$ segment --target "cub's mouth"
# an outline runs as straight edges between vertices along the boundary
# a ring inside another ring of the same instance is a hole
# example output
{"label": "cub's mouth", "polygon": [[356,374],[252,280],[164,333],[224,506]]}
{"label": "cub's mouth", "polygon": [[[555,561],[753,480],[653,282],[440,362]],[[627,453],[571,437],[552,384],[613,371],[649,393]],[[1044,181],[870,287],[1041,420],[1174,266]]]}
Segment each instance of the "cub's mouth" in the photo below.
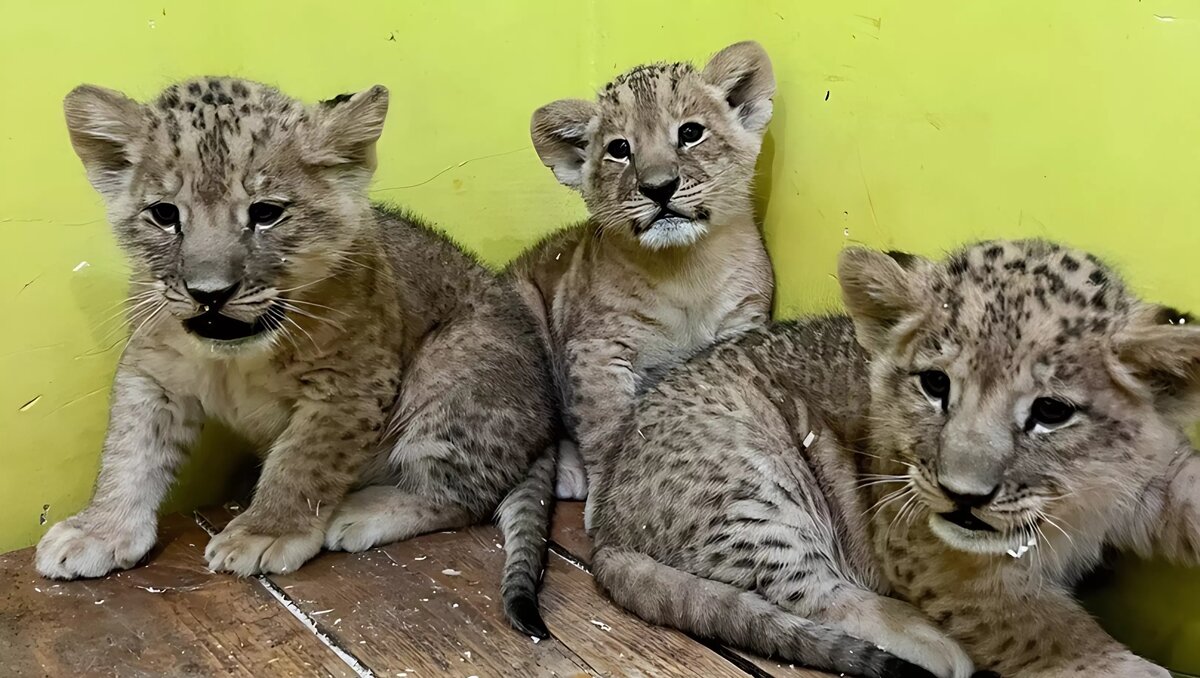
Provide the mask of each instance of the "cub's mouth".
{"label": "cub's mouth", "polygon": [[185,320],[183,324],[188,331],[197,336],[215,342],[235,342],[252,338],[277,328],[282,320],[283,310],[279,305],[273,305],[265,312],[252,321],[244,321],[229,317],[214,309]]}
{"label": "cub's mouth", "polygon": [[664,225],[670,225],[705,221],[709,216],[706,210],[702,208],[698,209],[695,214],[690,216],[677,211],[668,207],[663,207],[651,221],[646,228],[651,228]]}
{"label": "cub's mouth", "polygon": [[974,515],[969,508],[963,508],[950,512],[937,514],[939,517],[946,521],[964,529],[975,532],[990,532],[995,533],[1000,532],[996,528]]}

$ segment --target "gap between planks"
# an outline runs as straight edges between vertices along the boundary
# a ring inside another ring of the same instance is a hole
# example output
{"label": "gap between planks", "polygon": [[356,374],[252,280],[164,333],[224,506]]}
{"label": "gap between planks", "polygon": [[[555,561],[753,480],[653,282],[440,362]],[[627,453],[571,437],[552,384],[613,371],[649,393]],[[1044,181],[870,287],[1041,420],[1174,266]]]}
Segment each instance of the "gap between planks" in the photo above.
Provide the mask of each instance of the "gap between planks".
{"label": "gap between planks", "polygon": [[[314,618],[303,612],[284,590],[271,581],[264,575],[255,575],[254,578],[260,586],[316,637],[318,641],[330,649],[352,671],[360,678],[376,678],[374,673],[360,662],[358,658],[342,647],[331,637],[319,629]],[[219,530],[198,512],[193,512],[193,517],[197,525],[211,537],[216,536]]]}

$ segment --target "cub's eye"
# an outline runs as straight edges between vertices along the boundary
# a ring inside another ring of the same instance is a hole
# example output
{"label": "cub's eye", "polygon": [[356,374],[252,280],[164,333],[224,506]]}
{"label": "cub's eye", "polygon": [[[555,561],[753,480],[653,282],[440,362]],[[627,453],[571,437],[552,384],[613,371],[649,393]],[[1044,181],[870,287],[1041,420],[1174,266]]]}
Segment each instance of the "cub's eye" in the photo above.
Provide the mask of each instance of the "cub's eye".
{"label": "cub's eye", "polygon": [[630,148],[628,142],[624,139],[615,139],[610,141],[606,148],[608,156],[617,160],[624,160],[630,157]]}
{"label": "cub's eye", "polygon": [[1028,421],[1026,425],[1026,430],[1031,430],[1040,425],[1049,431],[1066,423],[1073,417],[1077,410],[1075,406],[1067,402],[1053,398],[1039,397],[1033,401]]}
{"label": "cub's eye", "polygon": [[284,208],[277,204],[262,202],[255,202],[250,205],[248,209],[248,215],[251,226],[260,229],[270,228],[280,222],[284,214]]}
{"label": "cub's eye", "polygon": [[178,208],[172,204],[163,202],[159,202],[149,206],[148,211],[155,224],[161,228],[178,232],[180,224],[180,214]]}
{"label": "cub's eye", "polygon": [[705,127],[699,123],[693,122],[689,122],[680,126],[678,132],[679,142],[680,146],[688,146],[696,144],[703,139],[705,132]]}
{"label": "cub's eye", "polygon": [[943,410],[947,409],[951,386],[951,382],[949,376],[945,373],[939,370],[930,370],[919,373],[919,380],[922,389],[929,399],[933,401],[939,401]]}

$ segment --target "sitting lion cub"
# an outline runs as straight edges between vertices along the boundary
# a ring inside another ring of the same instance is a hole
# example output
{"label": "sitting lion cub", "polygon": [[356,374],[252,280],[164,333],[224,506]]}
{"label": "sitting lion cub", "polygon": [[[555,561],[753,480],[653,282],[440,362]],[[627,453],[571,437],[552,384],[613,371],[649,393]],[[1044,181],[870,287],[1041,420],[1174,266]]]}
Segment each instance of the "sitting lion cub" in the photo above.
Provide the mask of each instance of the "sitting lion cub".
{"label": "sitting lion cub", "polygon": [[589,221],[551,236],[518,259],[510,270],[531,307],[541,316],[562,389],[568,430],[579,446],[563,443],[557,492],[560,498],[583,498],[587,493],[585,478],[597,472],[595,451],[627,408],[649,373],[681,360],[716,341],[764,324],[769,317],[774,278],[752,210],[752,184],[757,156],[771,113],[775,84],[770,60],[758,43],[735,43],[714,56],[701,72],[686,63],[640,65],[610,82],[595,101],[561,100],[539,109],[532,118],[532,135],[538,154],[562,183],[580,191],[591,213]]}
{"label": "sitting lion cub", "polygon": [[506,609],[522,607],[528,632],[544,634],[533,596],[553,478],[554,392],[538,327],[517,293],[439,234],[398,211],[372,206],[365,195],[387,109],[388,93],[382,86],[310,107],[266,86],[236,79],[205,78],[172,85],[150,104],[141,105],[114,91],[88,86],[77,88],[64,101],[71,138],[132,266],[131,338],[117,369],[100,475],[92,502],[83,512],[52,527],[39,544],[36,563],[42,575],[64,579],[97,576],[136,564],[156,542],[156,510],[206,418],[220,419],[261,446],[267,455],[252,504],[207,545],[210,568],[244,574],[294,571],[322,548],[360,551],[374,545],[490,519],[506,495],[528,478],[500,515],[512,570],[531,573],[517,583],[506,577]]}
{"label": "sitting lion cub", "polygon": [[620,442],[605,451],[601,482],[593,489],[596,580],[617,602],[649,621],[846,675],[968,677],[976,665],[1006,677],[1150,678],[1169,675],[1115,642],[1071,597],[1071,586],[1109,546],[1189,564],[1200,562],[1200,458],[1194,455],[1182,425],[1200,416],[1200,330],[1186,315],[1140,301],[1095,257],[1040,241],[980,243],[938,263],[907,255],[848,250],[841,257],[840,280],[849,315],[786,322],[728,341],[675,369],[647,391]]}

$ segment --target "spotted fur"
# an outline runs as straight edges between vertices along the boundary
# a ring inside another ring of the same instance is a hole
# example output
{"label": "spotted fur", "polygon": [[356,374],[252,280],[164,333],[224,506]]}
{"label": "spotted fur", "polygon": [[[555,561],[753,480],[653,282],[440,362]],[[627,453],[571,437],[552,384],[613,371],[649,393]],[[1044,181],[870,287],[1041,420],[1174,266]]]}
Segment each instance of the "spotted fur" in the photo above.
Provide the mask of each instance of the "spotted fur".
{"label": "spotted fur", "polygon": [[[849,250],[841,257],[840,278],[850,316],[784,323],[722,343],[668,373],[640,400],[622,440],[608,449],[594,499],[596,580],[620,603],[651,620],[813,666],[856,675],[890,675],[859,652],[849,661],[855,638],[870,641],[938,676],[969,676],[973,665],[1007,676],[1166,676],[1115,642],[1070,597],[1070,587],[1109,546],[1194,564],[1200,551],[1200,468],[1182,428],[1200,414],[1200,332],[1184,314],[1141,302],[1109,268],[1087,254],[1037,240],[973,245],[938,264],[912,255]],[[1043,395],[1066,399],[1080,407],[1075,421],[1046,432],[1028,426],[1032,402]],[[971,511],[998,530],[974,535],[939,516],[955,509],[962,496],[988,497]],[[920,372],[944,369],[952,386],[945,410],[922,390]]]}
{"label": "spotted fur", "polygon": [[[210,567],[242,574],[293,571],[322,548],[359,551],[377,544],[490,519],[508,492],[523,483],[534,459],[553,449],[555,396],[538,327],[516,292],[442,235],[396,209],[369,204],[366,192],[387,107],[387,91],[380,87],[309,106],[265,85],[236,79],[202,78],[169,86],[155,101],[142,105],[110,90],[84,85],[68,95],[65,105],[72,141],[93,184],[105,198],[110,222],[131,263],[131,338],[118,367],[99,480],[91,503],[83,512],[52,527],[38,547],[37,569],[54,579],[94,576],[134,565],[155,543],[156,510],[206,419],[220,419],[261,447],[266,461],[252,502],[206,548]],[[261,325],[260,332],[235,341],[205,338],[194,319]],[[253,221],[254,205],[265,202],[281,207],[283,217],[268,225]],[[508,533],[516,558],[538,534]],[[162,204],[171,205],[178,219],[162,224]],[[203,301],[217,291],[230,295],[225,302]],[[505,525],[522,525],[522,516],[505,516]]]}
{"label": "spotted fur", "polygon": [[[752,212],[751,193],[755,162],[771,112],[774,80],[768,56],[756,43],[738,43],[715,55],[702,71],[686,63],[642,65],[619,76],[601,90],[596,101],[561,100],[539,109],[532,118],[532,136],[539,155],[563,183],[580,191],[592,215],[587,222],[554,234],[517,259],[509,270],[532,309],[541,318],[561,386],[571,441],[564,443],[559,461],[557,495],[567,498],[585,497],[584,465],[588,475],[596,473],[593,450],[612,428],[614,415],[623,411],[650,372],[679,360],[715,341],[763,324],[768,317],[773,288],[772,271]],[[685,144],[680,129],[686,123],[703,125],[703,139]],[[667,199],[658,201],[645,188],[678,182]],[[628,143],[629,157],[614,158],[608,148],[615,139]]]}
{"label": "spotted fur", "polygon": [[[1200,334],[1185,314],[1138,300],[1115,272],[1092,255],[1043,241],[989,242],[960,251],[939,265],[914,257],[895,258],[859,251],[842,257],[843,292],[870,360],[872,447],[884,482],[874,487],[871,502],[880,502],[875,538],[883,569],[897,594],[916,604],[966,647],[978,664],[1006,676],[1167,676],[1167,672],[1135,656],[1103,632],[1071,596],[1071,586],[1098,563],[1107,547],[1196,565],[1200,556],[1200,462],[1193,453],[1183,427],[1200,416]],[[913,373],[937,368],[951,378],[946,408],[932,406]],[[1042,426],[1033,414],[1034,401],[1045,396],[1069,403],[1078,411],[1062,425]],[[997,531],[965,529],[948,518],[966,497],[972,514]]]}

